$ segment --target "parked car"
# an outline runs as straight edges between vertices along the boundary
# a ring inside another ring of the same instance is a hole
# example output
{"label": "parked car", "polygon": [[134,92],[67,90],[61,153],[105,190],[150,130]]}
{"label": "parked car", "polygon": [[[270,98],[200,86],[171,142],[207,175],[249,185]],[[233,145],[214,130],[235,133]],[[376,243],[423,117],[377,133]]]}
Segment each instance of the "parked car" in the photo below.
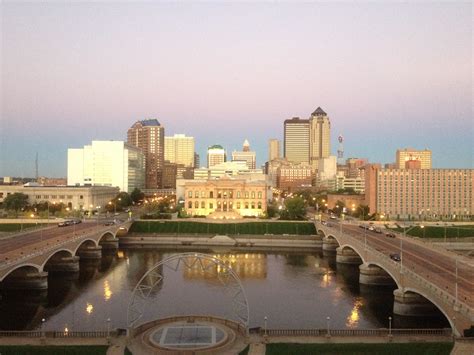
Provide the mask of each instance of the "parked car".
{"label": "parked car", "polygon": [[379,234],[383,233],[382,232],[381,228],[377,228],[379,227],[375,228],[375,232]]}
{"label": "parked car", "polygon": [[66,222],[68,221],[63,221],[58,223],[58,227],[64,227],[70,225]]}
{"label": "parked car", "polygon": [[375,231],[375,228],[373,226],[369,226],[368,229],[370,231]]}
{"label": "parked car", "polygon": [[385,233],[386,236],[391,238],[395,238],[396,237],[394,233],[392,232],[389,232]]}
{"label": "parked car", "polygon": [[78,219],[76,219],[72,221],[72,224],[78,224],[82,223],[82,220]]}
{"label": "parked car", "polygon": [[390,258],[395,261],[399,262],[401,261],[401,257],[400,255],[396,253],[392,253],[391,255],[390,253]]}

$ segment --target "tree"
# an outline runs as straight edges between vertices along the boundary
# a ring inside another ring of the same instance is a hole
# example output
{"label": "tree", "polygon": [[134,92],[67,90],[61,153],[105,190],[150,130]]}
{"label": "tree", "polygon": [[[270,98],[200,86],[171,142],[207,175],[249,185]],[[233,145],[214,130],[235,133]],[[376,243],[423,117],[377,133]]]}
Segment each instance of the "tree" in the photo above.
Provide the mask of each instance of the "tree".
{"label": "tree", "polygon": [[28,206],[28,195],[21,193],[14,193],[9,195],[4,199],[4,200],[3,204],[7,210],[13,210],[17,212],[22,209]]}
{"label": "tree", "polygon": [[337,200],[336,204],[332,210],[336,215],[340,216],[344,210],[345,206],[345,203],[343,201],[339,200]]}
{"label": "tree", "polygon": [[369,206],[360,204],[356,209],[354,216],[362,219],[365,220],[369,218],[369,213],[370,211]]}
{"label": "tree", "polygon": [[285,209],[280,214],[280,219],[297,220],[301,220],[305,218],[306,212],[306,208],[305,203],[303,198],[296,196],[298,197],[287,198],[285,201]]}
{"label": "tree", "polygon": [[134,203],[136,204],[144,199],[145,195],[140,189],[136,188],[133,188],[135,189],[131,192],[130,196],[133,202]]}

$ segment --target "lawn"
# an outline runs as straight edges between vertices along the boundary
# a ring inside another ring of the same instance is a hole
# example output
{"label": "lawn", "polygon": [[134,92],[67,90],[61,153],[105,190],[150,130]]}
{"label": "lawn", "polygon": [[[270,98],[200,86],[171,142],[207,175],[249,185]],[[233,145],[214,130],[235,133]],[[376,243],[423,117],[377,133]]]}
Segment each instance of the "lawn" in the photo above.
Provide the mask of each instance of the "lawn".
{"label": "lawn", "polygon": [[28,223],[24,224],[16,223],[0,223],[0,232],[13,232],[27,229],[36,227],[39,226],[35,223]]}
{"label": "lawn", "polygon": [[447,355],[451,353],[454,343],[399,343],[377,344],[364,344],[360,343],[350,344],[302,344],[280,343],[274,343],[266,345],[266,355],[279,355],[296,354],[303,355],[307,354],[342,355],[365,355],[369,354],[378,355],[397,355],[401,354],[408,355]]}
{"label": "lawn", "polygon": [[237,223],[216,223],[196,222],[182,221],[178,222],[174,221],[140,221],[133,224],[130,231],[140,233],[156,233],[203,234],[217,234],[226,235],[247,234],[258,235],[271,234],[278,235],[287,234],[310,235],[317,234],[313,223],[283,222],[259,222]]}
{"label": "lawn", "polygon": [[107,353],[108,346],[5,346],[1,345],[0,348],[0,355],[28,355],[32,354],[39,355],[101,355]]}
{"label": "lawn", "polygon": [[[411,229],[407,234],[412,236],[429,238],[439,238],[444,239],[445,231],[444,226],[426,226],[423,228],[417,226]],[[446,229],[446,236],[448,239],[463,238],[470,237],[474,237],[474,225],[450,226],[448,225]],[[403,233],[403,228],[397,228],[393,230],[398,232]]]}

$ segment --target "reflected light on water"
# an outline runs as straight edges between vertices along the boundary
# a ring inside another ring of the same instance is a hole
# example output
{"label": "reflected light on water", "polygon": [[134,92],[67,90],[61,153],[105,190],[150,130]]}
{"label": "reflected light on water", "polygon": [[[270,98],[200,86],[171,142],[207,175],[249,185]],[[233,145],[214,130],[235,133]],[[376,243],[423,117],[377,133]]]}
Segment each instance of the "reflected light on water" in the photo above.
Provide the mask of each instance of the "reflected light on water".
{"label": "reflected light on water", "polygon": [[111,300],[110,299],[113,293],[111,290],[110,285],[107,279],[106,281],[105,279],[104,284],[104,297],[105,301]]}
{"label": "reflected light on water", "polygon": [[359,309],[363,304],[363,300],[361,299],[356,299],[353,307],[350,314],[349,315],[346,320],[346,326],[350,328],[357,327],[360,318]]}

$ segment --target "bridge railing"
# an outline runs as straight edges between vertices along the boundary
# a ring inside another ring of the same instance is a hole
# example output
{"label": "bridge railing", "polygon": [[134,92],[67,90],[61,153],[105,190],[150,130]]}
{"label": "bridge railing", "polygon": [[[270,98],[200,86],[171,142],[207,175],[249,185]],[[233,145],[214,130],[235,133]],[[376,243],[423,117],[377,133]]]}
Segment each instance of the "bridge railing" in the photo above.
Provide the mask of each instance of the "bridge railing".
{"label": "bridge railing", "polygon": [[0,331],[0,337],[20,337],[39,338],[43,337],[48,338],[105,338],[109,336],[116,336],[118,332],[114,330],[109,332],[105,331],[37,331]]}
{"label": "bridge railing", "polygon": [[444,336],[448,337],[452,336],[452,330],[448,328],[438,329],[388,329],[384,328],[374,329],[324,329],[320,328],[316,329],[267,329],[267,330],[260,328],[259,331],[260,335],[277,336],[316,336],[314,337],[323,336],[356,336],[360,337],[371,336],[377,337],[390,335],[395,336]]}
{"label": "bridge railing", "polygon": [[[372,257],[378,261],[392,273],[409,277],[416,281],[420,287],[424,287],[428,291],[433,292],[439,296],[445,302],[447,302],[453,306],[455,305],[459,307],[461,312],[469,314],[473,312],[469,303],[463,302],[461,297],[456,298],[453,294],[445,290],[434,283],[433,279],[428,279],[421,274],[413,271],[400,263],[390,259],[387,255],[361,241],[356,236],[346,231],[342,231],[337,227],[320,226],[319,228],[322,229],[331,228],[331,233],[339,238],[340,242],[352,244],[362,251],[363,258],[367,259],[367,253],[370,252]],[[458,296],[463,293],[461,291]]]}

